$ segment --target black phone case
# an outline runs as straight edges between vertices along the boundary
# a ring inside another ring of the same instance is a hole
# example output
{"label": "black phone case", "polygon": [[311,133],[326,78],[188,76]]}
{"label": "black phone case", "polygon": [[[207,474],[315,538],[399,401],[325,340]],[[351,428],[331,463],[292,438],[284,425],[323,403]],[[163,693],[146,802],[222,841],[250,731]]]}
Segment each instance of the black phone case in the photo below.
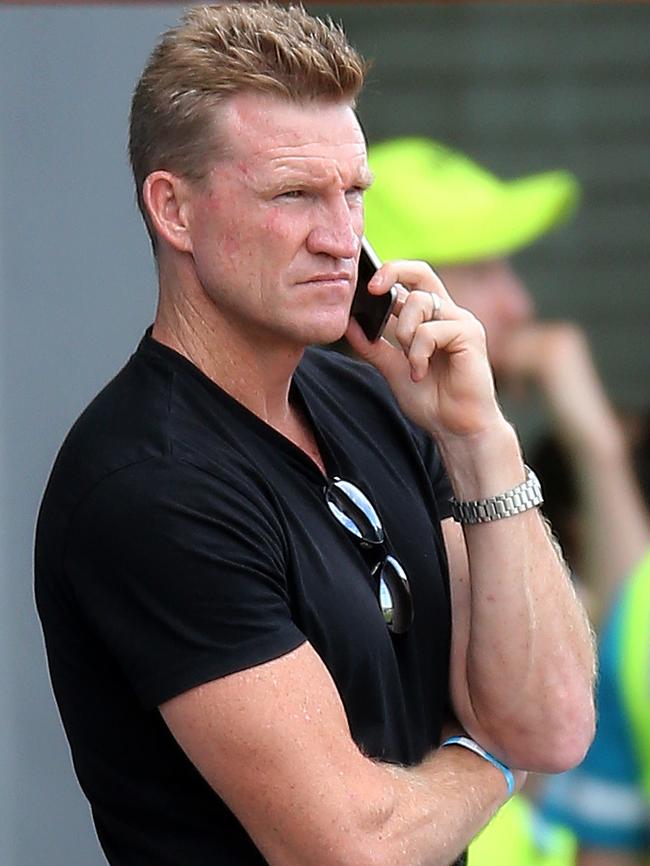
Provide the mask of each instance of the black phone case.
{"label": "black phone case", "polygon": [[367,289],[368,283],[380,265],[379,260],[364,239],[359,260],[357,285],[351,310],[351,314],[358,322],[368,340],[374,342],[381,337],[395,302],[397,294],[393,287],[386,293],[382,295],[371,295]]}

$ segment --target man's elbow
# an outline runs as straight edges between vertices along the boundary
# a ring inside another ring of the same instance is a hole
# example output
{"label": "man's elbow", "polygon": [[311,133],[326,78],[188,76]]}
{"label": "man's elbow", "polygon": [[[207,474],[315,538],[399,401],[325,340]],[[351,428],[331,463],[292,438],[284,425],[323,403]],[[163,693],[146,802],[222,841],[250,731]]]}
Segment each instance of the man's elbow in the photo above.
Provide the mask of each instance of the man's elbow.
{"label": "man's elbow", "polygon": [[555,774],[564,772],[577,766],[583,761],[595,735],[595,711],[593,701],[590,696],[582,700],[567,701],[549,727],[543,743],[530,769],[542,773]]}
{"label": "man's elbow", "polygon": [[589,718],[570,728],[565,729],[557,739],[553,754],[549,756],[549,761],[544,772],[551,773],[561,773],[574,768],[582,763],[594,738],[595,732],[595,716],[592,712]]}

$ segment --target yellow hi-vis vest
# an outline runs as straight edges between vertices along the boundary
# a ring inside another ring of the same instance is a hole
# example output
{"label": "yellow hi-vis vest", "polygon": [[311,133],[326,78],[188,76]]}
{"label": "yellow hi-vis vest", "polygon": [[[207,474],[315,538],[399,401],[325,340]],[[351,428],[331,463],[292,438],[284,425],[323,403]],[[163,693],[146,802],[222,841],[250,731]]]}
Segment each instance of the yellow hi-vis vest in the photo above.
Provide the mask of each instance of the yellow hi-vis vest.
{"label": "yellow hi-vis vest", "polygon": [[524,795],[514,795],[500,810],[469,847],[468,866],[574,866],[576,857],[577,845],[575,838],[569,830],[558,825],[548,824],[537,826],[533,808]]}
{"label": "yellow hi-vis vest", "polygon": [[623,614],[620,672],[623,704],[633,733],[634,746],[639,763],[641,783],[646,797],[650,803],[650,552],[648,552],[631,574],[625,587],[622,600]]}

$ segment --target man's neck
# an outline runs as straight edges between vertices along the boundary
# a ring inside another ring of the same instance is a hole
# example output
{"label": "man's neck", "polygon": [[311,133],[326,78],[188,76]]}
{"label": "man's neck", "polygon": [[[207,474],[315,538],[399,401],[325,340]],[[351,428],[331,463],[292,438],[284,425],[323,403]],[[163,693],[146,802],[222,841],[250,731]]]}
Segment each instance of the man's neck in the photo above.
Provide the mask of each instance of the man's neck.
{"label": "man's neck", "polygon": [[245,341],[235,339],[231,329],[214,322],[210,325],[204,320],[194,321],[194,316],[172,314],[160,304],[151,334],[156,340],[182,354],[207,376],[243,405],[292,442],[313,460],[322,472],[326,471],[314,433],[307,419],[298,407],[291,405],[289,398],[291,380],[303,350],[288,351],[277,348],[274,352],[258,343],[253,348]]}
{"label": "man's neck", "polygon": [[303,353],[302,347],[283,345],[278,341],[246,333],[243,328],[227,320],[208,299],[162,291],[151,336],[188,359],[209,378],[260,418],[285,434],[295,423],[294,414],[289,403],[289,394],[292,377]]}

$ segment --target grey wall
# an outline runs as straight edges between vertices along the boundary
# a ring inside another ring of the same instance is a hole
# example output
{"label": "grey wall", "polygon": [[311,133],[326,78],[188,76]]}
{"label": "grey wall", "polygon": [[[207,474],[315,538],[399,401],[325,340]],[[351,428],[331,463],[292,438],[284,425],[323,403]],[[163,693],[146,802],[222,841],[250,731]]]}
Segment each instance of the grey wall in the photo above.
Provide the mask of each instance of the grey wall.
{"label": "grey wall", "polygon": [[[127,357],[153,313],[155,280],[145,235],[134,207],[125,154],[127,112],[132,85],[157,34],[177,19],[178,7],[69,7],[55,9],[3,7],[0,12],[0,595],[0,862],[5,866],[95,866],[101,862],[85,805],[77,790],[47,680],[31,587],[31,543],[37,506],[55,451],[76,414]],[[646,403],[650,355],[647,345],[650,302],[647,290],[649,207],[648,167],[650,7],[555,4],[547,8],[459,4],[452,7],[336,8],[333,14],[344,17],[353,40],[377,59],[373,81],[361,107],[372,138],[406,132],[425,133],[456,143],[506,176],[565,165],[583,177],[586,192],[583,213],[566,231],[545,240],[519,258],[544,311],[579,317],[593,336],[611,390],[627,402]]]}
{"label": "grey wall", "polygon": [[9,826],[0,835],[0,862],[5,866],[92,866],[104,862],[95,841],[86,805],[78,792],[46,676],[40,635],[33,610],[31,582],[31,549],[35,512],[53,457],[72,420],[103,382],[122,364],[153,315],[155,281],[146,238],[135,209],[125,153],[127,116],[131,89],[155,36],[177,17],[177,9],[79,8],[8,8],[0,10],[0,226],[2,321],[2,351],[3,467],[0,507],[2,526],[0,632],[2,667],[2,759],[0,819]]}

